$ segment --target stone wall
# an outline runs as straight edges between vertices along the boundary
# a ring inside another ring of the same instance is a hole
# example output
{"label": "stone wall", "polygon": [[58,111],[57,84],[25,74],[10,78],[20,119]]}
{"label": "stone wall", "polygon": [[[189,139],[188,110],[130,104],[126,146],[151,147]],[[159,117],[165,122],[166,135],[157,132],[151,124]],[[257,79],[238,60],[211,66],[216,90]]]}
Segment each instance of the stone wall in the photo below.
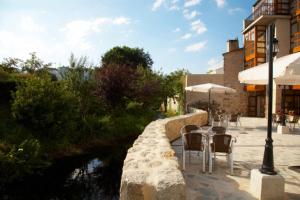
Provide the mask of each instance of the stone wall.
{"label": "stone wall", "polygon": [[133,145],[128,151],[127,155],[124,161],[123,171],[121,180],[120,195],[120,200],[163,200],[167,199],[178,200],[186,200],[186,185],[182,173],[180,169],[178,160],[171,146],[170,142],[180,136],[180,128],[186,124],[195,124],[202,125],[207,124],[207,112],[203,111],[195,114],[184,115],[166,119],[153,121],[146,127],[144,131],[136,140]]}
{"label": "stone wall", "polygon": [[[245,115],[247,114],[248,96],[243,87],[244,85],[239,82],[238,77],[238,73],[244,69],[244,61],[243,59],[244,53],[242,48],[238,48],[238,40],[231,40],[232,45],[228,47],[229,51],[223,54],[224,62],[224,74],[188,74],[186,77],[186,86],[208,83],[212,83],[226,86],[234,89],[238,92],[234,94],[221,94],[211,93],[211,102],[214,101],[218,103],[222,109],[229,113],[235,113],[239,112]],[[186,91],[186,106],[188,107],[195,102],[200,100],[204,102],[208,102],[208,93],[202,93],[192,92]]]}
{"label": "stone wall", "polygon": [[247,112],[248,97],[246,92],[244,91],[243,84],[240,83],[238,79],[238,73],[244,69],[244,65],[243,56],[244,53],[242,48],[240,48],[233,51],[228,52],[223,54],[224,60],[224,86],[232,88],[236,90],[237,92],[233,94],[227,95],[225,95],[224,102],[224,107],[227,112],[231,113],[235,113],[239,112],[244,114],[245,116]]}
{"label": "stone wall", "polygon": [[[212,83],[222,85],[224,85],[224,74],[188,74],[186,77],[186,86],[198,85],[199,84]],[[186,105],[189,106],[193,103],[198,102],[196,101],[208,102],[208,93],[203,93],[186,91]],[[213,94],[212,92],[211,97],[211,102],[215,101],[216,102],[222,107],[223,107],[223,101],[224,95],[222,94]]]}

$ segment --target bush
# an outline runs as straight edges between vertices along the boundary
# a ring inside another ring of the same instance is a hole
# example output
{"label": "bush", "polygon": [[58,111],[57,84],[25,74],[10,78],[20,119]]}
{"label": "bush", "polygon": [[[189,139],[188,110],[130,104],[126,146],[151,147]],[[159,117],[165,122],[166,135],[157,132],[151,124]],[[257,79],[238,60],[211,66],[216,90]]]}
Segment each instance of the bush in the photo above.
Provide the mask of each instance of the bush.
{"label": "bush", "polygon": [[57,82],[51,81],[51,77],[47,76],[43,77],[35,77],[29,78],[18,86],[14,95],[14,99],[12,105],[12,113],[14,118],[23,125],[33,131],[33,135],[40,139],[63,139],[75,129],[75,121],[78,117],[77,104],[76,98],[67,88],[63,82]]}
{"label": "bush", "polygon": [[5,100],[6,101],[11,100],[12,97],[11,94],[16,91],[17,84],[16,81],[0,81],[0,96],[1,100]]}
{"label": "bush", "polygon": [[35,139],[25,139],[21,144],[12,147],[8,153],[0,151],[0,183],[3,184],[10,183],[17,180],[19,181],[27,175],[36,174],[41,170],[50,165],[50,163],[42,159],[42,155],[39,141]]}

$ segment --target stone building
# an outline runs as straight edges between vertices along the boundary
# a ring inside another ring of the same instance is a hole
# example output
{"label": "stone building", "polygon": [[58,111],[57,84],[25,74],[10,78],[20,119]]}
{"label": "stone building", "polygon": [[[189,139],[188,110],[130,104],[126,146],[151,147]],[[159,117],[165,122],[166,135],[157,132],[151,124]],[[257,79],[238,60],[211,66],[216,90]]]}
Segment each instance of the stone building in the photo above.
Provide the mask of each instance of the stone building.
{"label": "stone building", "polygon": [[[244,69],[243,48],[239,48],[239,44],[237,39],[232,40],[227,40],[227,51],[223,55],[223,70],[217,70],[219,71],[223,71],[223,73],[205,74],[189,74],[186,76],[185,85],[188,86],[207,83],[213,83],[226,86],[234,89],[238,92],[234,94],[211,94],[211,102],[214,101],[219,104],[222,109],[229,113],[235,113],[239,112],[245,114],[246,114],[247,110],[247,95],[245,91],[244,93],[243,85],[239,83],[238,78],[238,73]],[[199,100],[203,102],[208,102],[208,94],[202,93],[192,92],[186,91],[186,106],[188,107]]]}

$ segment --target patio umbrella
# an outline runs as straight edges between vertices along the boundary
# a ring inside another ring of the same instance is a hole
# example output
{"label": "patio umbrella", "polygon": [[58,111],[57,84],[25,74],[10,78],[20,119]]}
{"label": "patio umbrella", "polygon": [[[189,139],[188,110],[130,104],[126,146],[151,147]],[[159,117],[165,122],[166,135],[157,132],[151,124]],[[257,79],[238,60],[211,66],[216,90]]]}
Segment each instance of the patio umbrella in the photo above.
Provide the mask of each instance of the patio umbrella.
{"label": "patio umbrella", "polygon": [[[273,77],[277,85],[300,85],[300,52],[292,54],[291,54],[290,54],[279,58],[274,60],[273,65]],[[239,73],[238,78],[241,83],[250,84],[263,85],[267,85],[268,83],[268,75],[269,69],[268,67],[269,63],[266,63],[250,68]]]}
{"label": "patio umbrella", "polygon": [[227,94],[232,93],[236,93],[236,90],[231,88],[216,84],[211,83],[207,83],[205,84],[201,84],[197,85],[189,86],[184,89],[187,91],[198,92],[207,93],[209,94],[208,107],[208,114],[210,110],[210,99],[211,93]]}

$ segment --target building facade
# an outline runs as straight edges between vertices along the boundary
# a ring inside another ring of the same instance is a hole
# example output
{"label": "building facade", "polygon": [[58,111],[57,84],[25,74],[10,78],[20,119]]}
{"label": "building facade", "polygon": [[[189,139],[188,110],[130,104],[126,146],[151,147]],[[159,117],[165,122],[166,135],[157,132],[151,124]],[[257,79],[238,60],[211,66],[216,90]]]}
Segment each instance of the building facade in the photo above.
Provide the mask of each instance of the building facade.
{"label": "building facade", "polygon": [[[267,61],[267,29],[271,24],[275,24],[275,36],[279,42],[279,51],[274,60],[276,63],[276,59],[293,53],[300,52],[300,0],[258,0],[253,6],[251,15],[246,19],[244,21],[243,33],[244,39],[244,69],[247,70],[247,69],[259,66]],[[248,100],[247,110],[248,116],[263,117],[267,111],[266,96],[266,85],[254,85],[248,84],[244,86],[244,90],[247,92]],[[292,111],[296,114],[300,114],[300,90],[298,85],[287,86],[284,93],[285,99],[285,103],[283,106],[285,113]],[[283,86],[276,85],[274,81],[273,98],[273,112],[278,112],[281,108],[282,90]]]}
{"label": "building facade", "polygon": [[[244,53],[243,48],[239,48],[239,44],[237,39],[232,40],[227,40],[227,51],[223,55],[222,69],[218,68],[219,73],[201,74],[188,74],[186,77],[185,85],[189,86],[208,83],[212,83],[226,86],[235,89],[237,92],[234,94],[221,94],[211,93],[211,102],[215,102],[223,109],[228,113],[242,113],[243,115],[247,115],[247,94],[244,90],[243,86],[238,80],[238,75],[244,68],[244,61],[243,63]],[[192,92],[186,91],[186,105],[187,107],[193,104],[198,101],[204,102],[208,102],[208,94],[202,93]]]}

